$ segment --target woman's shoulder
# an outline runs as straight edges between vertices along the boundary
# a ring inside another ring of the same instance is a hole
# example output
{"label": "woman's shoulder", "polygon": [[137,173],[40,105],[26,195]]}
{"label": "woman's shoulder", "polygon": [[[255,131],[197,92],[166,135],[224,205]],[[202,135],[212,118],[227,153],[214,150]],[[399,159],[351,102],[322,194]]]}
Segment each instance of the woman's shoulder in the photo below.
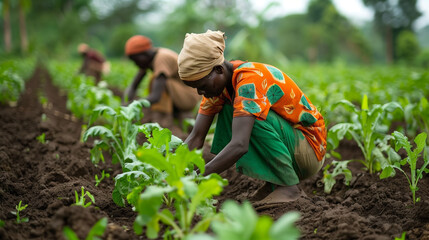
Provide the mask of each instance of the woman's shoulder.
{"label": "woman's shoulder", "polygon": [[161,48],[161,47],[157,49],[157,55],[168,58],[175,58],[177,61],[178,55],[175,51],[174,51],[170,49],[166,48]]}

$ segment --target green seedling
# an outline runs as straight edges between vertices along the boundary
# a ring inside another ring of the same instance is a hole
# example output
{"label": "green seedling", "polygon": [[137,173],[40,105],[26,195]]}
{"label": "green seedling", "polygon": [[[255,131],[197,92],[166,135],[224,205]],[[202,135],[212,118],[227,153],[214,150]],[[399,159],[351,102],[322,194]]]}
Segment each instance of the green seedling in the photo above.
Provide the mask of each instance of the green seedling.
{"label": "green seedling", "polygon": [[[412,151],[412,146],[408,140],[408,138],[399,132],[395,131],[392,135],[393,135],[395,142],[395,150],[397,151],[403,147],[407,153],[407,157],[398,162],[397,162],[384,168],[382,173],[380,175],[381,179],[392,176],[396,169],[404,174],[409,184],[414,204],[420,200],[420,198],[416,198],[416,192],[418,189],[417,185],[419,180],[423,177],[423,172],[429,173],[429,169],[425,168],[429,165],[429,159],[427,155],[427,151],[426,144],[427,133],[423,132],[416,136],[414,140],[416,147]],[[417,167],[417,162],[420,155],[424,149],[423,164],[419,170]],[[408,163],[410,170],[410,178],[401,167]]]}
{"label": "green seedling", "polygon": [[383,139],[385,135],[383,132],[387,129],[381,129],[379,123],[382,118],[387,112],[402,108],[397,102],[390,102],[383,105],[375,105],[369,110],[367,95],[364,95],[362,102],[361,109],[356,108],[352,103],[346,100],[343,100],[338,103],[353,114],[353,121],[349,123],[341,123],[337,124],[330,129],[329,132],[328,142],[333,149],[337,147],[340,141],[345,137],[352,138],[358,145],[364,156],[364,160],[356,160],[362,163],[369,172],[373,173],[381,170],[380,161],[374,153],[374,149],[376,146],[375,142]]}
{"label": "green seedling", "polygon": [[39,100],[40,104],[44,107],[46,107],[48,103],[48,99],[44,96],[41,94],[39,94]]}
{"label": "green seedling", "polygon": [[121,106],[117,109],[106,106],[100,106],[94,109],[89,124],[90,125],[98,118],[105,114],[109,116],[112,120],[112,124],[107,126],[94,126],[89,128],[83,135],[83,141],[87,141],[89,137],[98,137],[101,139],[95,141],[93,149],[91,151],[91,161],[95,164],[104,159],[102,150],[109,150],[112,155],[112,162],[115,163],[119,162],[122,168],[125,169],[125,162],[128,158],[132,158],[137,147],[137,141],[136,137],[139,131],[139,125],[134,123],[139,121],[143,115],[141,111],[142,107],[147,107],[151,104],[146,100],[143,99],[138,101],[134,101],[127,106]]}
{"label": "green seedling", "polygon": [[[288,212],[274,222],[271,217],[265,215],[259,216],[252,207],[249,202],[244,202],[241,206],[231,200],[227,200],[222,206],[221,211],[221,217],[214,220],[211,227],[215,235],[214,237],[207,234],[191,237],[192,240],[202,239],[213,240],[255,240],[259,239],[276,240],[281,240],[285,239],[292,240],[299,239],[300,232],[294,223],[300,218],[300,214],[297,212]],[[316,233],[317,229],[313,232]]]}
{"label": "green seedling", "polygon": [[[137,139],[137,135],[140,131],[148,136],[153,133],[157,136],[151,137],[146,146],[147,148],[154,147],[158,147],[165,150],[165,147],[161,148],[158,143],[161,136],[156,135],[158,132],[165,133],[158,124],[148,124],[140,125],[138,123],[143,115],[141,109],[150,105],[148,101],[142,99],[138,101],[134,101],[127,106],[122,106],[116,109],[106,106],[102,106],[95,108],[89,126],[102,115],[107,115],[112,121],[110,125],[102,126],[94,126],[88,129],[83,136],[83,140],[87,141],[89,137],[94,137],[101,138],[94,141],[94,146],[91,151],[91,160],[96,165],[100,160],[104,162],[103,150],[108,151],[112,154],[112,163],[120,162],[123,173],[119,174],[115,177],[115,188],[112,194],[112,197],[115,203],[120,206],[125,206],[125,200],[130,192],[134,190],[137,196],[138,188],[140,192],[144,189],[144,186],[162,181],[160,171],[148,164],[138,161],[135,155],[138,146]],[[170,145],[173,146],[183,143],[181,141],[170,141]],[[170,131],[170,138],[176,140],[177,138],[172,136]],[[129,199],[130,202],[138,198],[133,197]]]}
{"label": "green seedling", "polygon": [[[221,179],[219,175],[211,175],[205,178],[200,178],[199,184],[190,177],[186,177],[176,182],[174,187],[170,186],[163,187],[155,186],[150,186],[140,195],[135,207],[138,215],[134,223],[134,230],[138,235],[143,233],[143,226],[146,226],[146,236],[152,239],[157,237],[160,230],[159,221],[168,227],[163,238],[184,239],[194,234],[207,231],[210,224],[213,220],[217,218],[216,208],[214,206],[215,201],[212,197],[220,194],[225,184],[225,180]],[[165,195],[173,198],[174,206],[174,211],[167,208],[161,209]],[[192,224],[195,219],[196,215],[200,216],[199,220],[196,224]]]}
{"label": "green seedling", "polygon": [[41,116],[41,121],[44,122],[47,120],[47,117],[45,113],[44,112]]}
{"label": "green seedling", "polygon": [[245,202],[242,206],[238,206],[234,201],[228,201],[222,205],[222,211],[225,216],[225,222],[215,221],[212,226],[213,230],[217,235],[220,240],[263,239],[279,240],[284,239],[286,235],[290,240],[299,239],[300,233],[298,229],[294,224],[299,218],[300,214],[297,212],[289,212],[281,217],[274,223],[271,218],[267,216],[258,216],[249,203]]}
{"label": "green seedling", "polygon": [[[197,174],[193,169],[198,168],[201,173],[204,173],[204,168],[205,162],[201,155],[201,151],[190,151],[186,145],[181,145],[173,152],[170,151],[171,133],[168,129],[153,130],[153,138],[149,138],[150,145],[144,146],[139,149],[136,154],[139,161],[152,166],[163,174],[163,181],[155,185],[147,186],[142,194],[131,193],[127,197],[128,201],[135,202],[135,208],[138,213],[134,226],[134,231],[138,234],[143,234],[143,226],[146,226],[146,236],[149,238],[156,238],[160,229],[159,222],[161,221],[167,228],[164,234],[164,238],[184,239],[198,233],[205,232],[208,228],[211,221],[217,217],[213,196],[219,195],[227,183],[226,181],[216,174],[212,174],[206,177]],[[170,205],[175,208],[173,211],[167,208],[161,209],[162,204]],[[192,224],[198,214],[200,218],[196,224]],[[130,200],[137,197],[137,200]]]}
{"label": "green seedling", "polygon": [[[75,191],[75,197],[76,203],[72,204],[75,205],[85,207],[85,208],[90,206],[93,202],[95,205],[95,200],[93,196],[89,191],[85,191],[83,185],[81,188],[81,194],[80,198],[79,195],[77,191]],[[92,202],[89,202],[85,203],[86,201],[85,195],[86,196],[88,196],[91,201]]]}
{"label": "green seedling", "polygon": [[[93,121],[102,114],[106,114],[114,119],[113,124],[105,126],[94,126],[88,129],[84,135],[84,142],[90,137],[98,137],[102,139],[94,141],[94,146],[91,152],[92,163],[97,164],[100,160],[104,161],[103,150],[108,150],[112,155],[112,162],[120,162],[123,172],[115,177],[115,188],[112,194],[113,199],[116,204],[120,206],[124,206],[126,197],[130,204],[134,204],[138,196],[138,191],[142,191],[146,185],[157,184],[161,182],[163,177],[160,171],[149,164],[137,160],[135,153],[138,147],[137,138],[137,133],[144,133],[148,139],[143,148],[152,148],[164,154],[167,148],[167,143],[170,151],[182,144],[182,140],[172,135],[168,129],[163,129],[157,124],[135,124],[142,118],[142,113],[141,108],[149,106],[149,104],[145,99],[140,101],[135,101],[126,107],[122,107],[116,110],[106,106],[102,106],[94,110]],[[136,194],[136,196],[128,198],[127,197],[133,190]],[[164,142],[167,136],[169,142]]]}
{"label": "green seedling", "polygon": [[403,232],[401,236],[402,237],[395,237],[395,239],[393,240],[406,240],[406,232]]}
{"label": "green seedling", "polygon": [[5,223],[5,221],[1,220],[0,221],[0,228],[4,227]]}
{"label": "green seedling", "polygon": [[[100,240],[103,235],[107,227],[108,219],[105,217],[97,221],[91,229],[86,238],[84,239],[89,240]],[[63,230],[63,233],[64,237],[68,240],[79,240],[79,238],[75,232],[69,227],[65,226]]]}
{"label": "green seedling", "polygon": [[[140,126],[138,131],[144,133],[148,140],[136,153],[136,155],[130,155],[124,169],[122,174],[118,174],[115,178],[115,188],[112,194],[115,203],[121,206],[125,203],[124,199],[126,198],[129,204],[135,205],[139,195],[143,191],[145,187],[151,185],[166,186],[165,181],[167,173],[160,168],[158,168],[150,162],[141,160],[142,153],[147,152],[154,152],[162,157],[166,156],[175,149],[182,144],[182,140],[172,135],[170,130],[161,128],[158,124],[148,123]],[[164,197],[164,203],[170,206],[172,198]]]}
{"label": "green seedling", "polygon": [[20,216],[20,212],[26,209],[28,205],[29,204],[22,205],[22,199],[17,206],[16,204],[16,211],[12,211],[11,213],[17,217],[16,219],[16,223],[21,223],[30,221],[29,220],[29,218],[21,218]]}
{"label": "green seedling", "polygon": [[109,178],[110,176],[110,174],[109,173],[105,173],[105,172],[106,171],[102,170],[101,176],[99,179],[97,174],[96,176],[95,174],[95,179],[96,183],[95,186],[98,187],[98,186],[104,178]]}
{"label": "green seedling", "polygon": [[46,142],[45,137],[45,133],[43,133],[37,137],[36,138],[40,143],[45,144]]}
{"label": "green seedling", "polygon": [[[352,172],[347,168],[347,164],[351,161],[336,161],[334,160],[331,164],[327,164],[324,168],[323,182],[324,184],[324,192],[328,194],[330,193],[332,189],[336,182],[336,177],[340,175],[344,175],[344,184],[348,187],[350,183],[352,178]],[[329,170],[332,165],[334,168],[332,172],[333,173],[329,172]]]}

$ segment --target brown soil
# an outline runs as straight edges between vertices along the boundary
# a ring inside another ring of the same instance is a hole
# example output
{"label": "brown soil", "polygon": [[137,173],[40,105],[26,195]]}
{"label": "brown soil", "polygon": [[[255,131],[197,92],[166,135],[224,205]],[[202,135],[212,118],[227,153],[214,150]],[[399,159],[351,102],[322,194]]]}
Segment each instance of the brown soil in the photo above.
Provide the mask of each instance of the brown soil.
{"label": "brown soil", "polygon": [[[60,95],[57,88],[51,84],[50,76],[45,69],[38,67],[27,83],[26,90],[21,97],[17,107],[0,106],[0,219],[5,221],[5,226],[0,228],[0,239],[63,239],[62,230],[65,225],[71,227],[82,240],[92,226],[99,218],[108,217],[109,225],[103,239],[144,239],[144,236],[137,236],[133,233],[132,225],[136,215],[129,207],[122,208],[115,205],[110,197],[114,186],[113,177],[120,172],[119,166],[110,164],[109,160],[95,168],[89,159],[91,144],[79,142],[82,123],[71,117],[66,108],[66,99]],[[429,239],[429,177],[425,176],[419,183],[418,195],[422,200],[413,207],[410,190],[404,176],[398,174],[395,178],[382,180],[361,170],[359,164],[352,164],[351,168],[354,176],[351,186],[337,184],[330,195],[324,194],[320,183],[322,172],[300,184],[308,196],[291,203],[286,203],[260,212],[276,219],[289,211],[299,211],[302,219],[297,223],[302,233],[302,239],[392,239],[406,232],[407,239]],[[249,199],[250,195],[264,183],[239,174],[231,169],[222,174],[230,183],[219,198],[220,204],[227,199],[233,199],[239,202]],[[81,185],[95,196],[95,205],[86,208],[71,205],[74,201],[74,191],[80,191]],[[29,206],[20,215],[29,218],[29,222],[18,224],[14,222],[15,216],[10,213],[21,200]],[[346,143],[340,146],[340,152],[348,158],[360,158],[359,150],[354,144]],[[100,175],[102,169],[110,173],[111,177],[95,187],[94,174]],[[39,104],[38,93],[48,97],[49,103],[44,107]],[[48,143],[42,144],[35,138],[44,132]],[[183,137],[187,135],[173,130],[173,134]],[[212,157],[206,150],[204,156],[207,160]],[[42,121],[43,113],[48,118]]]}

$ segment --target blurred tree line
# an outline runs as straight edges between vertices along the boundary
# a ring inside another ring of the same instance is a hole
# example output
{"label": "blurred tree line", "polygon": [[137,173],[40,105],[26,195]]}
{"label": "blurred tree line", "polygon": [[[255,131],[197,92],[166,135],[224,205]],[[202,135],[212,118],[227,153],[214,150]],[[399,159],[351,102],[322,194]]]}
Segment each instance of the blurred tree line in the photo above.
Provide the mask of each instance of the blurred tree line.
{"label": "blurred tree line", "polygon": [[360,28],[354,25],[344,16],[340,14],[331,0],[310,0],[307,10],[304,14],[294,14],[270,20],[266,20],[267,10],[278,7],[274,1],[264,9],[253,10],[251,0],[85,0],[2,0],[1,6],[3,33],[0,55],[35,54],[64,59],[77,56],[76,46],[83,41],[103,53],[109,58],[123,57],[123,50],[126,40],[134,34],[148,35],[153,41],[155,46],[163,46],[179,52],[186,32],[204,32],[208,29],[225,31],[227,38],[226,59],[239,59],[285,65],[288,61],[319,62],[332,62],[340,59],[348,62],[359,63],[369,63],[380,62],[393,63],[402,62],[415,65],[429,66],[429,53],[427,39],[429,32],[429,26],[423,28],[417,35],[412,25],[422,15],[416,8],[417,0],[361,0],[364,4],[374,10],[374,20]]}

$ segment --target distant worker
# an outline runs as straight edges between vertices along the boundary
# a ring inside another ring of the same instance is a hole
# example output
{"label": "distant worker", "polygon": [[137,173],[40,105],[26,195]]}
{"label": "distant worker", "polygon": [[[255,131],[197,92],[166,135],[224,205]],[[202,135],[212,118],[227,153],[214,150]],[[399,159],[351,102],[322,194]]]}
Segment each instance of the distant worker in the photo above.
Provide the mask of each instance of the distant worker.
{"label": "distant worker", "polygon": [[136,91],[139,85],[146,74],[148,69],[152,70],[151,80],[149,84],[149,94],[146,98],[151,104],[150,111],[145,115],[146,121],[155,122],[159,123],[162,127],[172,127],[174,119],[178,119],[181,126],[184,117],[192,117],[192,111],[201,99],[196,90],[185,85],[179,78],[177,61],[178,55],[176,52],[165,48],[154,48],[150,39],[144,36],[137,35],[130,38],[125,45],[125,54],[135,63],[139,70],[130,86],[126,90],[124,94],[124,100],[130,102],[136,98]]}
{"label": "distant worker", "polygon": [[108,65],[105,59],[102,55],[102,54],[95,50],[90,48],[87,44],[83,43],[81,43],[78,47],[78,51],[81,55],[83,58],[83,62],[81,67],[78,73],[82,73],[88,76],[92,76],[95,78],[96,82],[97,83],[101,81],[101,77],[104,70],[105,71]]}

